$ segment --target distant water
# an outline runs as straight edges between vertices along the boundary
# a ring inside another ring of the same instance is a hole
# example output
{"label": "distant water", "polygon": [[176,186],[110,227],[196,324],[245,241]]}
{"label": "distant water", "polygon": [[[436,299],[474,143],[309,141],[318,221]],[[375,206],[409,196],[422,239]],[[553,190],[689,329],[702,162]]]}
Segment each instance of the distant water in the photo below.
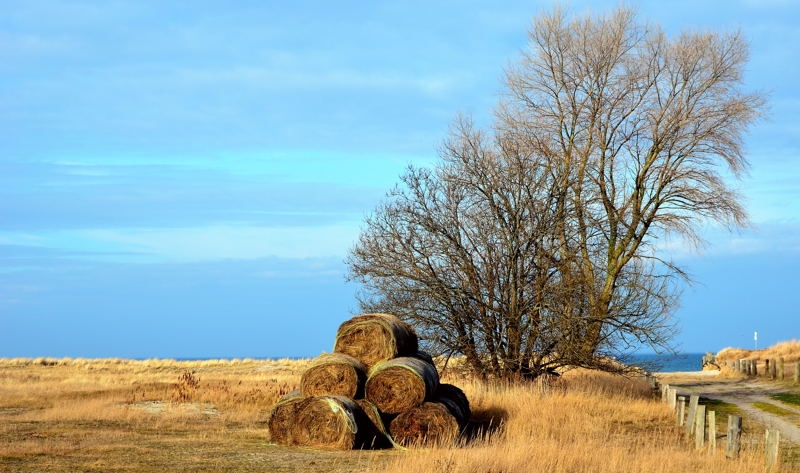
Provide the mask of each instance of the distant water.
{"label": "distant water", "polygon": [[[639,354],[634,354],[621,361],[627,365],[634,365],[643,367],[652,372],[700,371],[702,368],[702,358],[705,353],[695,353],[663,354],[641,353]],[[176,358],[177,361],[199,361],[219,359],[226,359],[226,357],[198,357],[196,358]],[[265,358],[253,357],[254,360],[272,360],[278,358]],[[298,360],[307,358],[305,357],[287,357],[285,358]]]}
{"label": "distant water", "polygon": [[625,364],[641,366],[653,372],[695,371],[700,371],[702,368],[702,361],[703,353],[684,353],[680,354],[633,354],[628,361],[627,359]]}

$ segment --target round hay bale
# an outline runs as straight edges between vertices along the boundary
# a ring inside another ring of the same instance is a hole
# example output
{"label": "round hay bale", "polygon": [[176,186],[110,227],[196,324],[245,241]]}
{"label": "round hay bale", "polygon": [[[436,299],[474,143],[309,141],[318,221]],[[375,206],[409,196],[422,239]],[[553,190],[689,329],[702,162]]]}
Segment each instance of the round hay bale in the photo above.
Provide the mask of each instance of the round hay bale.
{"label": "round hay bale", "polygon": [[459,435],[460,429],[458,421],[443,404],[435,402],[426,402],[421,405],[400,414],[390,423],[390,432],[395,442],[406,447],[421,447],[440,446],[452,444]]}
{"label": "round hay bale", "polygon": [[269,440],[273,443],[281,445],[290,445],[291,428],[295,421],[297,411],[300,404],[304,399],[300,394],[300,390],[295,390],[281,397],[275,405],[270,411],[267,418],[267,423],[269,436]]}
{"label": "round hay bale", "polygon": [[435,367],[426,361],[410,357],[401,357],[379,363],[371,369],[366,383],[365,392],[366,398],[375,405],[381,412],[389,414],[398,414],[420,405],[435,392],[439,384],[439,376]]}
{"label": "round hay bale", "polygon": [[418,346],[417,335],[412,326],[393,315],[376,313],[374,314],[361,314],[350,319],[341,324],[337,331],[334,351],[352,356],[363,362],[369,368],[382,361],[401,356],[410,356],[417,352]]}
{"label": "round hay bale", "polygon": [[366,379],[366,366],[354,357],[340,353],[330,353],[316,358],[301,377],[300,390],[304,397],[309,397],[327,395],[342,396],[354,399],[363,398],[363,390]]}
{"label": "round hay bale", "polygon": [[431,401],[444,405],[457,421],[460,427],[464,428],[467,424],[471,416],[471,412],[468,399],[464,392],[459,388],[451,384],[441,383]]}
{"label": "round hay bale", "polygon": [[378,442],[380,434],[375,428],[360,406],[351,399],[339,396],[318,396],[311,398],[306,398],[298,404],[295,419],[290,428],[289,440],[291,445],[311,447],[323,449],[342,450],[370,448]]}

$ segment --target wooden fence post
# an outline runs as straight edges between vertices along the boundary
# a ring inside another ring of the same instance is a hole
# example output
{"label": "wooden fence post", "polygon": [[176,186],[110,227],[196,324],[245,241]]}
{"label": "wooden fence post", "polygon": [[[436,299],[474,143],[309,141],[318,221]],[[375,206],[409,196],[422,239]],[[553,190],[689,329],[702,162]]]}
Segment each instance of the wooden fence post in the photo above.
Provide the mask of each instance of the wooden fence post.
{"label": "wooden fence post", "polygon": [[738,458],[741,446],[740,441],[742,426],[742,418],[738,416],[729,415],[728,420],[726,456],[728,458]]}
{"label": "wooden fence post", "polygon": [[766,465],[767,469],[770,469],[777,464],[778,458],[778,448],[780,440],[780,432],[777,430],[771,430],[767,429],[765,433],[766,437],[765,453],[766,459]]}
{"label": "wooden fence post", "polygon": [[668,401],[670,408],[674,410],[676,408],[677,394],[677,388],[669,388],[668,391]]}
{"label": "wooden fence post", "polygon": [[770,376],[775,381],[778,377],[778,363],[773,358],[772,362],[773,361],[771,369]]}
{"label": "wooden fence post", "polygon": [[684,421],[686,406],[686,396],[677,396],[676,422],[677,426],[684,426]]}
{"label": "wooden fence post", "polygon": [[707,419],[708,429],[709,453],[713,455],[716,450],[716,424],[715,411],[709,410],[707,414],[708,420]]}
{"label": "wooden fence post", "polygon": [[752,360],[752,364],[751,373],[752,376],[757,377],[758,375],[758,360]]}
{"label": "wooden fence post", "polygon": [[765,374],[768,375],[770,374],[770,368],[771,362],[770,364],[770,359],[766,359],[765,362]]}
{"label": "wooden fence post", "polygon": [[667,393],[669,389],[669,384],[665,384],[667,383],[661,385],[661,388],[662,402],[667,402]]}
{"label": "wooden fence post", "polygon": [[695,417],[699,400],[699,395],[692,394],[694,395],[690,395],[688,414],[686,420],[686,422],[684,426],[687,434],[691,434],[692,430],[694,427]]}
{"label": "wooden fence post", "polygon": [[697,450],[703,449],[705,437],[706,405],[699,405],[696,412],[695,419],[695,446]]}
{"label": "wooden fence post", "polygon": [[794,365],[794,371],[793,380],[795,384],[796,384],[800,383],[800,362],[795,362]]}
{"label": "wooden fence post", "polygon": [[778,379],[782,381],[785,380],[785,361],[783,357],[782,357],[778,359]]}
{"label": "wooden fence post", "polygon": [[656,377],[649,373],[646,376],[646,380],[651,390],[656,390],[658,386],[658,382]]}

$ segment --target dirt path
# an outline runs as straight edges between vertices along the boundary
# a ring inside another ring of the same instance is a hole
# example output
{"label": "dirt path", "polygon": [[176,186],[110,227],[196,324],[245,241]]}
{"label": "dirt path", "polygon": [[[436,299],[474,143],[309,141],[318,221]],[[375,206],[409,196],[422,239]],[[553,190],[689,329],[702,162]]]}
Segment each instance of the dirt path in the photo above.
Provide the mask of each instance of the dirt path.
{"label": "dirt path", "polygon": [[[768,396],[772,394],[790,392],[800,392],[800,388],[779,383],[756,379],[731,379],[725,378],[705,372],[695,373],[665,373],[658,375],[660,381],[676,388],[679,395],[686,395],[695,394],[708,398],[715,399],[738,406],[742,411],[745,417],[752,419],[770,428],[778,429],[781,433],[782,438],[800,445],[800,406],[783,403]],[[790,412],[791,414],[781,416],[764,411],[754,406],[756,402],[768,403]]]}

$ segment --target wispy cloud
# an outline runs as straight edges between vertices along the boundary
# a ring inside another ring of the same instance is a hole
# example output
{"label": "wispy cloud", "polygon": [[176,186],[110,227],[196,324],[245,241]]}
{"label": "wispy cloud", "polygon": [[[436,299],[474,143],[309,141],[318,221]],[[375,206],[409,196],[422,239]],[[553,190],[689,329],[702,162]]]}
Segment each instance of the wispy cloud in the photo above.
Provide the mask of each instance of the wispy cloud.
{"label": "wispy cloud", "polygon": [[42,230],[101,228],[189,227],[207,224],[310,227],[360,219],[375,206],[413,157],[407,156],[345,154],[310,152],[181,156],[124,156],[68,157],[52,162],[0,161],[0,211],[4,217],[0,222],[0,230],[31,233]]}
{"label": "wispy cloud", "polygon": [[107,228],[45,231],[34,236],[24,233],[0,232],[0,242],[18,249],[7,252],[6,263],[13,263],[12,257],[16,254],[23,254],[31,248],[58,250],[61,257],[106,261],[137,262],[188,262],[234,260],[251,260],[271,257],[293,259],[343,257],[358,236],[359,222],[304,226],[261,227],[257,226],[211,225],[171,228]]}
{"label": "wispy cloud", "polygon": [[188,262],[223,260],[258,259],[270,257],[298,259],[313,258],[342,257],[357,236],[358,224],[354,221],[352,224],[322,225],[314,227],[241,227],[222,225],[180,228],[156,229],[110,229],[84,230],[60,233],[55,237],[62,242],[69,242],[77,248],[117,247],[119,251],[127,251],[137,253],[148,259],[159,261]]}
{"label": "wispy cloud", "polygon": [[694,259],[701,255],[716,256],[723,256],[762,255],[766,257],[773,257],[777,254],[795,257],[800,255],[800,219],[785,219],[781,221],[773,221],[757,223],[750,228],[732,231],[717,225],[708,225],[703,228],[700,234],[705,240],[703,245],[698,248],[679,238],[675,237],[660,240],[656,246],[660,254],[674,259],[680,262],[691,264]]}

